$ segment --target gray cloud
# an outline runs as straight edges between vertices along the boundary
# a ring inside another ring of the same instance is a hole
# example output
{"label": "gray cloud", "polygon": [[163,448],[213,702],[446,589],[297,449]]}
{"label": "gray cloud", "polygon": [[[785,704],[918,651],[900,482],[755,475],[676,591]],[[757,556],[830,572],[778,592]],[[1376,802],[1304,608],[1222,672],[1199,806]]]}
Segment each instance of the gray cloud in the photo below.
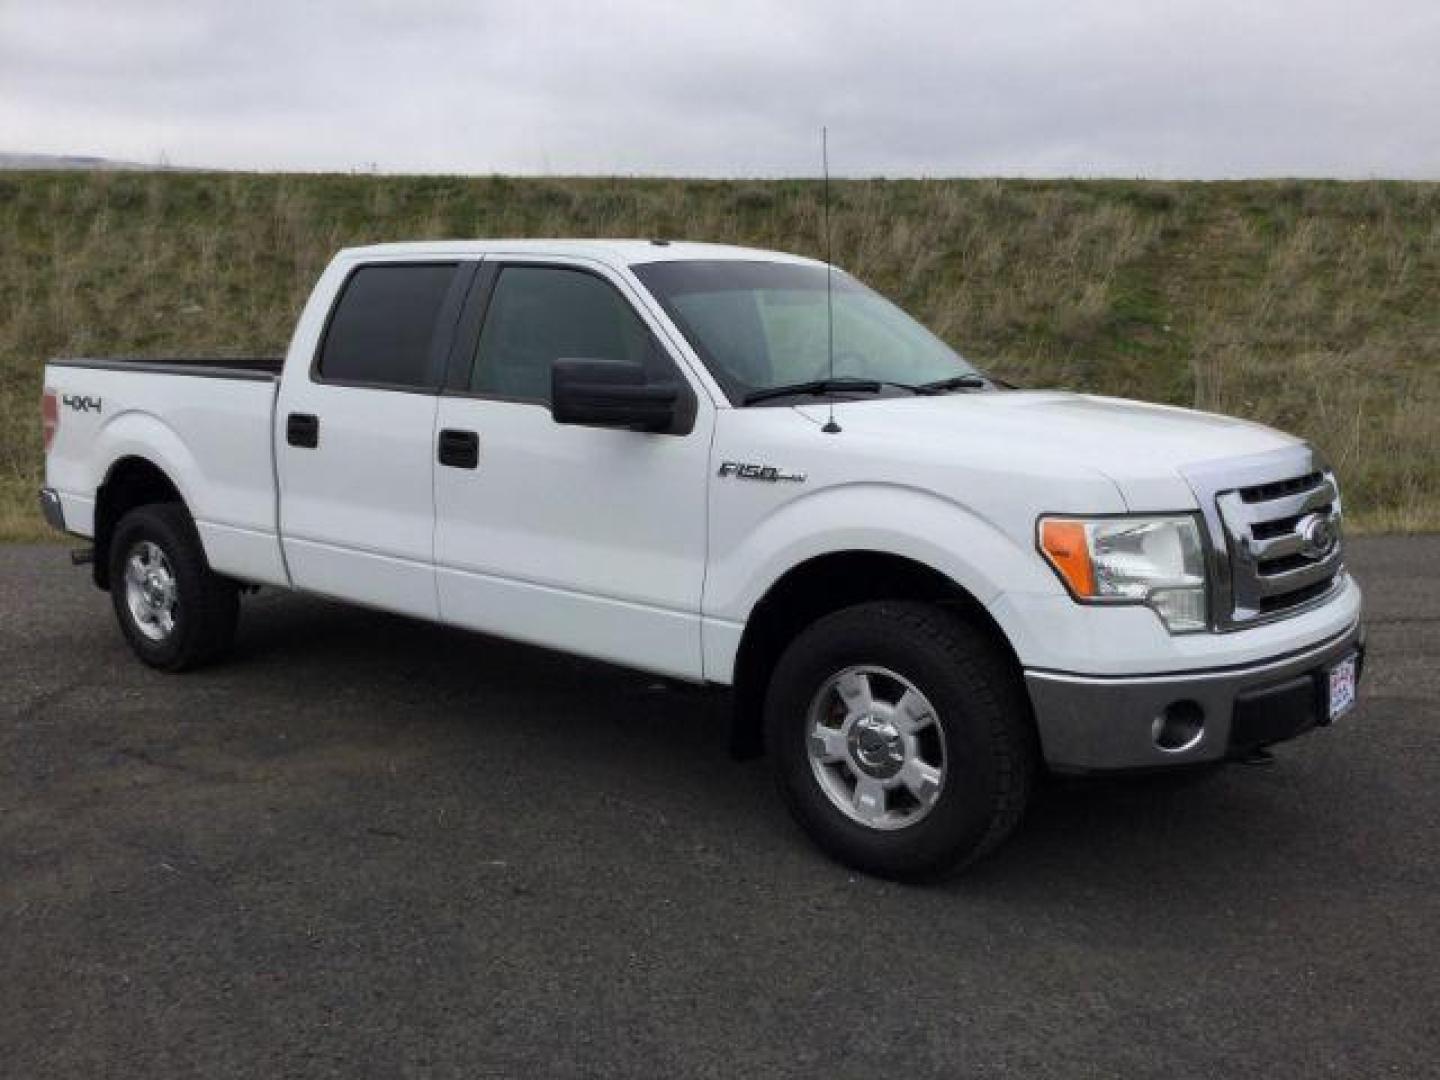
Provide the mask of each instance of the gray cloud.
{"label": "gray cloud", "polygon": [[0,148],[240,168],[345,169],[373,161],[386,171],[762,175],[813,174],[820,124],[830,125],[835,171],[853,175],[1440,176],[1440,9],[1430,0],[998,0],[989,3],[730,0],[724,4],[614,0],[416,0],[97,2],[82,0],[0,0]]}

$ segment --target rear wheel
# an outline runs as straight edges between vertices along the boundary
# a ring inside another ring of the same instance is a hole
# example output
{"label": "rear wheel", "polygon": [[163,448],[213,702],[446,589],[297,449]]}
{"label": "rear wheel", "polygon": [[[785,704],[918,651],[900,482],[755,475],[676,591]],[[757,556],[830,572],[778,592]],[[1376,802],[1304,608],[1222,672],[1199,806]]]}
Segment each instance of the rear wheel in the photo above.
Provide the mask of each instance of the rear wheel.
{"label": "rear wheel", "polygon": [[983,634],[948,611],[922,602],[879,602],[854,606],[823,618],[796,637],[776,667],[766,704],[767,738],[781,793],[800,824],[821,847],[850,866],[882,876],[904,879],[934,878],[959,869],[995,847],[1018,823],[1032,787],[1036,755],[1028,711],[1012,661]]}
{"label": "rear wheel", "polygon": [[182,505],[172,503],[144,505],[125,514],[115,528],[110,545],[110,587],[112,602],[121,628],[137,657],[151,666],[170,671],[186,670],[218,658],[232,644],[238,616],[238,589],[234,582],[211,572],[192,520]]}

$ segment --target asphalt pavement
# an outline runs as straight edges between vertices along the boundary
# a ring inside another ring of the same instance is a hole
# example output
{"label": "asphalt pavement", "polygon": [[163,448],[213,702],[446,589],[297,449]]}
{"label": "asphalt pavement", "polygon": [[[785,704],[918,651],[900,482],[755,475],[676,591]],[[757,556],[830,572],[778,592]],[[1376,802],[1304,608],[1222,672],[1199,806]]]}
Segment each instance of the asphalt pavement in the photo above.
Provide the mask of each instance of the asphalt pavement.
{"label": "asphalt pavement", "polygon": [[1272,766],[1232,766],[1201,780],[1054,784],[1044,789],[1015,838],[966,877],[926,888],[871,881],[827,861],[789,823],[761,763],[727,758],[724,700],[615,669],[391,616],[270,592],[246,600],[236,654],[222,666],[181,677],[152,673],[129,656],[107,603],[59,547],[0,547],[0,1076],[97,1078],[610,1076],[1421,1077],[1440,1073],[1440,537],[1355,540],[1351,560],[1367,593],[1371,653],[1357,713],[1277,750]]}

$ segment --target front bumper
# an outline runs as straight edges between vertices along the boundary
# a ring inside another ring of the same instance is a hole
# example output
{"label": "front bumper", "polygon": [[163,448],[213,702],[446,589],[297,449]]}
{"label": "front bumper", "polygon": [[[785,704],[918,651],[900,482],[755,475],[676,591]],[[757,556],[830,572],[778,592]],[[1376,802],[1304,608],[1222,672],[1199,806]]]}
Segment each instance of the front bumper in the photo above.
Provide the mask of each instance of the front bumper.
{"label": "front bumper", "polygon": [[58,493],[52,488],[44,487],[39,490],[38,496],[40,509],[45,521],[53,528],[64,533],[66,529],[63,507]]}
{"label": "front bumper", "polygon": [[[1357,669],[1363,665],[1365,627],[1358,621],[1342,633],[1298,652],[1242,666],[1153,676],[1088,676],[1031,669],[1025,675],[1046,762],[1054,771],[1078,773],[1155,769],[1216,761],[1246,753],[1327,723],[1324,679],[1331,666],[1353,653],[1358,656]],[[1156,738],[1166,715],[1199,725],[1193,739],[1180,741]]]}

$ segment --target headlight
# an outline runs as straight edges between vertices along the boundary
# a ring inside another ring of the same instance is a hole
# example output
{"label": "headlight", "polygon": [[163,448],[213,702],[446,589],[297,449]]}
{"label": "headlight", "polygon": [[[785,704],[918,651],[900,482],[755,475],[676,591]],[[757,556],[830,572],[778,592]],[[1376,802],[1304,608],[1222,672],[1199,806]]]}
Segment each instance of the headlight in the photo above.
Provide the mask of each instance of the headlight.
{"label": "headlight", "polygon": [[1208,619],[1204,555],[1197,521],[1191,516],[1135,517],[1085,519],[1046,517],[1039,522],[1039,549],[1078,601],[1086,602],[1146,604],[1155,610],[1171,634],[1206,630]]}

